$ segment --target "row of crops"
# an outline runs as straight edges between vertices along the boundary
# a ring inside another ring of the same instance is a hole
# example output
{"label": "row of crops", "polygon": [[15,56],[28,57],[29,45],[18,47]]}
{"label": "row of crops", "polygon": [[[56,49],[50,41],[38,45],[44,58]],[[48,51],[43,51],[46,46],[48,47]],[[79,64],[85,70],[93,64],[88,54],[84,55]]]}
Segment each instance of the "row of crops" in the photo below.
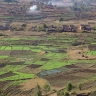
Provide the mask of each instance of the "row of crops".
{"label": "row of crops", "polygon": [[[15,38],[17,37],[11,38],[2,38],[0,41],[0,51],[11,51],[11,54],[6,55],[4,55],[4,52],[0,57],[1,64],[0,65],[5,65],[2,67],[0,67],[0,81],[8,81],[8,80],[15,82],[17,84],[16,82],[23,82],[27,80],[27,79],[34,78],[34,76],[37,74],[34,74],[31,72],[28,73],[28,72],[22,69],[26,68],[25,69],[27,70],[28,67],[26,66],[34,64],[35,65],[39,65],[41,66],[36,69],[38,69],[42,72],[39,73],[44,75],[49,74],[54,74],[58,72],[64,71],[65,70],[69,70],[65,68],[62,68],[67,65],[76,64],[82,64],[87,63],[94,64],[96,61],[96,60],[90,60],[92,61],[84,60],[71,60],[67,54],[66,51],[66,49],[70,47],[78,38],[78,36],[63,34],[62,34],[58,36],[52,36],[50,35],[45,38],[46,37],[34,37],[36,36],[28,37],[21,37]],[[30,42],[34,42],[35,40],[37,44],[36,45],[31,44]],[[87,54],[93,54],[94,56],[95,52],[92,52]],[[29,44],[30,45],[26,45],[25,42],[29,42]],[[3,64],[4,61],[8,61],[8,64],[7,62]],[[46,52],[42,54],[43,51],[45,51]],[[19,62],[15,64],[13,62]],[[91,38],[86,38],[88,39],[87,41]],[[61,68],[59,69],[57,71],[57,68]],[[35,69],[33,68],[33,70],[37,70]],[[12,53],[13,53],[15,54],[12,55]],[[12,82],[10,83],[14,84]]]}

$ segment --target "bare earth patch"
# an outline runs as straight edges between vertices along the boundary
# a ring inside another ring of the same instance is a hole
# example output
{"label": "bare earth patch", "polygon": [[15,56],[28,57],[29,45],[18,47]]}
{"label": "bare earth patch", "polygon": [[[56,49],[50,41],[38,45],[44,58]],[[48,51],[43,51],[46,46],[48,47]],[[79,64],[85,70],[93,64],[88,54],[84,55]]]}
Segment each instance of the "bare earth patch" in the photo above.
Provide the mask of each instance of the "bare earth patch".
{"label": "bare earth patch", "polygon": [[43,87],[45,83],[46,85],[47,81],[45,79],[37,78],[38,79],[33,79],[29,80],[26,82],[20,85],[23,87],[19,88],[23,91],[26,91],[36,87],[37,83],[38,85],[39,83],[40,87]]}
{"label": "bare earth patch", "polygon": [[86,55],[83,53],[88,51],[88,49],[86,49],[84,50],[71,50],[67,53],[68,55],[71,59],[80,60],[91,60],[96,59],[96,56]]}

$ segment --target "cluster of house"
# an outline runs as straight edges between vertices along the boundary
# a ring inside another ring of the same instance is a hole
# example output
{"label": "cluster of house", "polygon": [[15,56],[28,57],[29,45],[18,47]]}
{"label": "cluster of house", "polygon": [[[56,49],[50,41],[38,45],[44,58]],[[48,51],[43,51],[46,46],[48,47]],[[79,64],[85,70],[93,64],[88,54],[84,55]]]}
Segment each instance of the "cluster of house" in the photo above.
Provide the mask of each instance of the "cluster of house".
{"label": "cluster of house", "polygon": [[85,24],[79,26],[71,25],[63,25],[62,27],[62,31],[67,32],[76,32],[80,30],[85,31],[91,31],[92,29],[93,28],[89,25],[83,25]]}
{"label": "cluster of house", "polygon": [[[52,25],[50,26],[46,26],[46,28],[41,29],[41,27],[39,31],[46,31],[47,29],[47,32],[77,32],[82,31],[91,32],[92,28],[92,27],[89,26],[91,25],[78,25],[80,26],[72,25],[65,25],[57,27]],[[36,27],[32,27],[31,30],[36,31],[37,31],[36,28],[38,27],[34,26]]]}
{"label": "cluster of house", "polygon": [[[38,27],[40,28],[39,31],[46,31],[47,30],[49,32],[73,32],[84,31],[91,32],[92,28],[90,25],[87,25],[84,24],[80,25],[76,26],[78,25],[67,25],[57,26],[59,27],[55,26],[51,25],[52,26],[46,26],[46,28],[42,28]],[[10,26],[11,22],[9,22],[4,25],[0,25],[0,30],[11,30],[12,26]],[[34,27],[33,25],[30,30],[33,31],[37,31],[37,26]],[[22,31],[23,31],[23,30],[22,29]]]}
{"label": "cluster of house", "polygon": [[0,30],[8,30],[9,28],[7,26],[1,25],[0,26]]}
{"label": "cluster of house", "polygon": [[10,30],[11,26],[10,28],[11,21],[7,22],[6,24],[0,25],[0,30]]}
{"label": "cluster of house", "polygon": [[49,32],[54,31],[69,32],[77,32],[81,30],[84,31],[91,31],[93,29],[89,26],[91,25],[82,25],[78,26],[72,25],[63,25],[62,27],[58,27],[57,29],[57,27],[53,27],[52,25],[52,27],[48,27],[48,31],[51,31]]}

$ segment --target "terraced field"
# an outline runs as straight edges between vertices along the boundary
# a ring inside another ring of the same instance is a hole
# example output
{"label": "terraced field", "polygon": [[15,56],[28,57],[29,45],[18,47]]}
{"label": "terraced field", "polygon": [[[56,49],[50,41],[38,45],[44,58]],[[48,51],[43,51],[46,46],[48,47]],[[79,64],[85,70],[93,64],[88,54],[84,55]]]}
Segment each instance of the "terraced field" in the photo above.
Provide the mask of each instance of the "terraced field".
{"label": "terraced field", "polygon": [[[94,48],[94,50],[92,49],[93,47],[90,46],[94,46],[95,46],[94,39],[95,41],[95,35],[93,34],[91,34],[93,36],[89,37],[90,34],[89,34],[85,36],[84,32],[80,34],[76,33],[70,34],[63,33],[59,33],[61,34],[55,34],[40,36],[15,37],[2,37],[0,40],[0,87],[2,87],[7,90],[9,95],[14,94],[14,96],[21,96],[20,93],[24,94],[24,90],[22,91],[20,91],[17,87],[18,91],[19,92],[15,93],[15,88],[24,82],[28,82],[26,81],[32,79],[42,78],[46,79],[53,87],[63,87],[67,82],[72,80],[73,82],[77,84],[81,82],[82,84],[90,81],[87,80],[91,80],[94,81],[96,76],[95,69],[92,67],[95,66],[96,60],[96,51],[95,47]],[[13,87],[15,87],[13,91],[11,93],[9,89]],[[73,45],[74,43],[77,44],[78,42],[83,42],[78,45]],[[31,89],[30,89],[28,94],[32,94]],[[55,80],[57,80],[56,82],[52,82]],[[83,41],[82,40],[83,37]],[[77,71],[77,75],[76,73]]]}

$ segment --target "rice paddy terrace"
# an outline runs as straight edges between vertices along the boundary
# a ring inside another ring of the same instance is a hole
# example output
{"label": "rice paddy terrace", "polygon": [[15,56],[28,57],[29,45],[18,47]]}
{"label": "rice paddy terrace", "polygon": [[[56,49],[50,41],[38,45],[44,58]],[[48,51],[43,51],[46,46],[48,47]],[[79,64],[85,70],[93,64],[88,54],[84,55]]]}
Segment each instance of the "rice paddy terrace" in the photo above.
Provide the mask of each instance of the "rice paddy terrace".
{"label": "rice paddy terrace", "polygon": [[[0,87],[6,89],[7,93],[11,96],[20,96],[28,94],[32,94],[32,89],[25,91],[20,90],[20,86],[18,86],[24,82],[27,82],[27,80],[41,78],[46,79],[52,86],[56,88],[63,87],[67,82],[72,80],[72,83],[75,84],[81,83],[83,84],[83,88],[89,88],[89,87],[94,89],[94,87],[96,84],[96,39],[96,35],[88,33],[89,34],[81,33],[73,33],[69,34],[65,33],[58,33],[54,34],[41,36],[31,36],[23,37],[25,36],[19,37],[20,36],[11,37],[7,36],[3,37],[4,36],[0,37]],[[89,81],[94,84],[94,85],[90,87]],[[29,96],[31,95],[26,95]]]}

